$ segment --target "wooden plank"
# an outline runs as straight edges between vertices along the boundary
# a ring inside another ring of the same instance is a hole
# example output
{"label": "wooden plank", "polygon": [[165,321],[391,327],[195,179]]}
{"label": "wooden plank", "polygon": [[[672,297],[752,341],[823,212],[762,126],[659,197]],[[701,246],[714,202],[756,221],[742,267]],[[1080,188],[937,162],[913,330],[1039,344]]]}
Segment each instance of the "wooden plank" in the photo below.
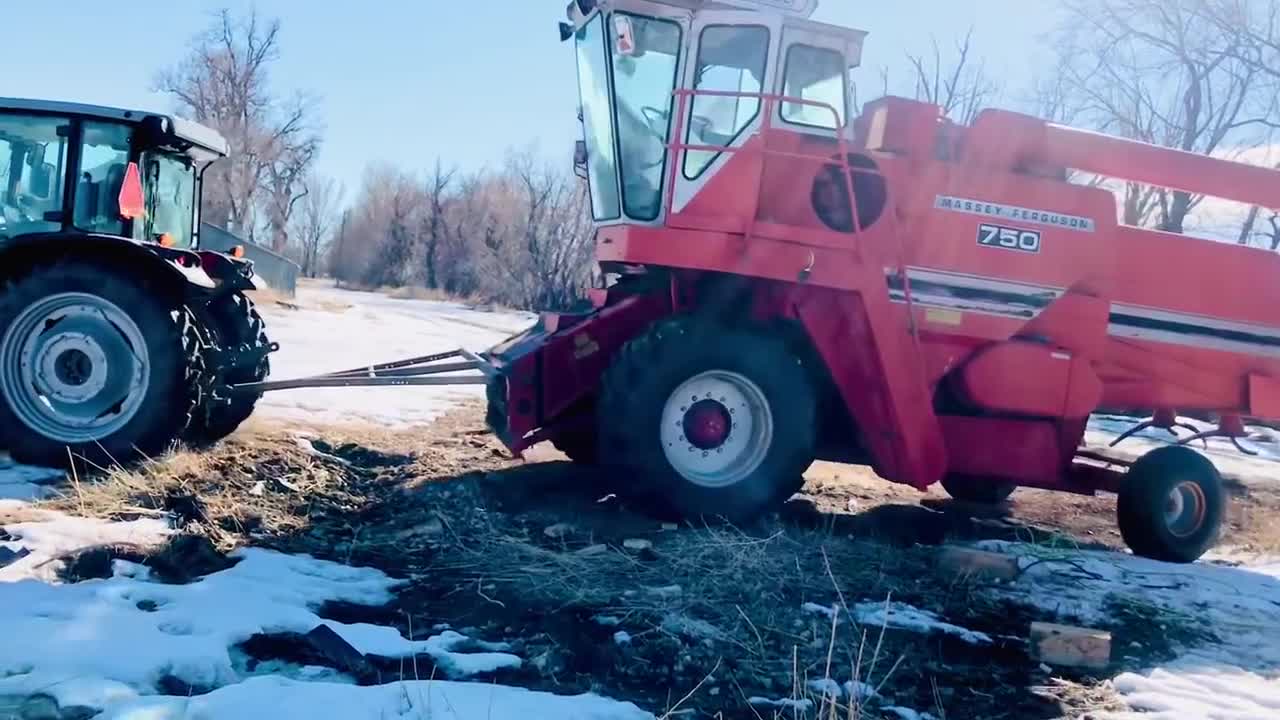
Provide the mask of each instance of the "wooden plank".
{"label": "wooden plank", "polygon": [[1030,648],[1033,658],[1050,665],[1099,669],[1107,667],[1110,661],[1111,643],[1111,634],[1105,631],[1046,623],[1034,622],[1030,630]]}
{"label": "wooden plank", "polygon": [[955,575],[965,577],[1008,581],[1016,578],[1020,573],[1017,556],[960,547],[943,547],[938,554],[938,563],[941,568]]}

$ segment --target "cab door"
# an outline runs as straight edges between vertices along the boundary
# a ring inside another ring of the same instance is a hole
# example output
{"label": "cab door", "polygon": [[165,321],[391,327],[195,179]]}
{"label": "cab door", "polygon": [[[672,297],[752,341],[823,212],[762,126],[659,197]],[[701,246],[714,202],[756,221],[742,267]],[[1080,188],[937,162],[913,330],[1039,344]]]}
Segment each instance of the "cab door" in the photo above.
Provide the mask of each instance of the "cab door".
{"label": "cab door", "polygon": [[686,63],[682,86],[687,89],[742,94],[738,96],[695,95],[687,99],[678,142],[717,148],[713,150],[686,150],[678,154],[672,209],[677,213],[685,209],[694,197],[724,170],[725,166],[738,154],[732,150],[744,146],[762,127],[768,103],[759,95],[770,93],[776,84],[776,60],[782,37],[781,16],[742,11],[705,11],[698,14],[691,28],[690,61]]}

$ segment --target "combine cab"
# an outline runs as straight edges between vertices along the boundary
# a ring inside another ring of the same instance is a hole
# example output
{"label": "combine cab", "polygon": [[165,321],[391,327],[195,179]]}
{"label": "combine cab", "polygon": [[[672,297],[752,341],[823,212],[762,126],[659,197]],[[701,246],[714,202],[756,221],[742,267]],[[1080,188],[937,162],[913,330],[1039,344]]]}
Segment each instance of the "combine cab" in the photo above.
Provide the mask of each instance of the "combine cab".
{"label": "combine cab", "polygon": [[576,164],[590,185],[600,266],[613,282],[593,295],[592,313],[545,316],[535,328],[487,352],[477,366],[489,373],[489,424],[514,453],[549,440],[577,461],[608,464],[634,495],[658,499],[680,513],[746,520],[774,508],[800,487],[802,473],[814,459],[867,462],[885,479],[923,489],[939,482],[957,499],[998,503],[1020,485],[1077,493],[1117,492],[1120,529],[1135,553],[1189,563],[1213,545],[1226,501],[1219,474],[1204,456],[1182,445],[1160,448],[1125,469],[1110,459],[1081,455],[1088,416],[1099,407],[1150,408],[1156,425],[1172,426],[1178,409],[1220,417],[1219,435],[1238,437],[1245,417],[1280,418],[1280,255],[1117,224],[1116,198],[1108,191],[1066,181],[1073,169],[1275,208],[1280,205],[1280,173],[1068,128],[1009,112],[986,110],[969,128],[947,121],[933,105],[890,96],[853,109],[847,71],[859,64],[865,33],[811,21],[815,1],[577,0],[560,32],[576,46],[583,132]]}
{"label": "combine cab", "polygon": [[270,349],[261,320],[245,292],[255,288],[251,263],[229,255],[199,251],[198,234],[202,173],[228,150],[224,139],[207,128],[169,116],[67,103],[0,98],[0,446],[21,462],[64,466],[78,457],[100,467],[164,452],[179,440],[202,445],[229,434],[252,412],[257,393],[230,393],[229,385],[266,379]]}

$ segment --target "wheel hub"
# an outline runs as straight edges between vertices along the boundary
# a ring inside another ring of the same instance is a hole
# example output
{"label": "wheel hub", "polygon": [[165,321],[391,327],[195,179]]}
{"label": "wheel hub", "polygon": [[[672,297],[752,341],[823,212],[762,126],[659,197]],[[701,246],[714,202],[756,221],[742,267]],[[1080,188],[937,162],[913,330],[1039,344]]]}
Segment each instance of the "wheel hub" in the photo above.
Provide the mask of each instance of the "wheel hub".
{"label": "wheel hub", "polygon": [[18,315],[0,340],[0,390],[21,422],[40,434],[59,443],[86,443],[102,440],[126,425],[136,414],[143,401],[149,382],[149,357],[143,333],[127,312],[102,297],[84,293],[63,293],[39,299]]}
{"label": "wheel hub", "polygon": [[665,456],[673,469],[691,482],[709,488],[722,488],[736,484],[757,470],[768,454],[773,437],[773,418],[769,402],[760,387],[742,374],[721,370],[715,370],[702,373],[684,382],[669,395],[663,410],[660,431],[660,438]]}
{"label": "wheel hub", "polygon": [[90,335],[79,332],[51,333],[47,340],[36,347],[32,364],[35,370],[34,385],[38,392],[55,400],[70,403],[79,403],[87,401],[103,391],[108,381],[109,366],[105,351]]}
{"label": "wheel hub", "polygon": [[1192,481],[1185,481],[1175,486],[1167,495],[1165,505],[1165,521],[1170,533],[1176,537],[1185,538],[1195,533],[1203,525],[1207,512],[1207,504],[1204,493],[1198,484]]}
{"label": "wheel hub", "polygon": [[732,420],[729,409],[716,400],[704,399],[693,404],[686,412],[682,421],[684,433],[691,445],[700,450],[712,450],[724,444],[732,429]]}

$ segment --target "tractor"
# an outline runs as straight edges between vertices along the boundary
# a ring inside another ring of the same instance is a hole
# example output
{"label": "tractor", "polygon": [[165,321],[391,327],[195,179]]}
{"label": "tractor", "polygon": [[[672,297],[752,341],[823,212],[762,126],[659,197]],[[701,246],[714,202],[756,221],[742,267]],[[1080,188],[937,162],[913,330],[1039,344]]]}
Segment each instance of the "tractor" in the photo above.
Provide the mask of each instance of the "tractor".
{"label": "tractor", "polygon": [[265,380],[273,347],[248,292],[258,288],[252,266],[240,249],[224,255],[199,250],[201,189],[205,171],[228,152],[226,140],[209,128],[167,115],[63,102],[0,98],[0,447],[21,463],[62,467],[79,461],[101,468],[163,453],[179,442],[202,446],[226,436],[251,415],[259,394],[229,392],[233,384]]}
{"label": "tractor", "polygon": [[577,462],[605,465],[623,493],[677,514],[745,522],[776,508],[800,488],[814,459],[868,464],[883,478],[924,490],[937,483],[963,502],[1000,503],[1019,486],[1086,494],[1116,492],[1119,529],[1134,553],[1164,561],[1193,562],[1215,543],[1227,500],[1218,470],[1183,439],[1129,462],[1082,446],[1087,421],[1099,407],[1150,411],[1152,425],[1175,432],[1179,411],[1215,417],[1214,435],[1239,440],[1249,418],[1280,419],[1280,254],[1120,224],[1113,192],[1072,178],[1101,176],[1276,208],[1280,203],[1280,172],[1079,130],[1004,110],[986,109],[968,126],[952,122],[933,104],[900,97],[876,98],[855,111],[850,71],[859,65],[867,33],[813,21],[817,0],[574,0],[559,30],[576,54],[582,132],[573,163],[589,186],[599,267],[608,279],[585,313],[544,315],[534,327],[488,351],[473,362],[488,380],[488,425],[515,454],[548,440]]}

